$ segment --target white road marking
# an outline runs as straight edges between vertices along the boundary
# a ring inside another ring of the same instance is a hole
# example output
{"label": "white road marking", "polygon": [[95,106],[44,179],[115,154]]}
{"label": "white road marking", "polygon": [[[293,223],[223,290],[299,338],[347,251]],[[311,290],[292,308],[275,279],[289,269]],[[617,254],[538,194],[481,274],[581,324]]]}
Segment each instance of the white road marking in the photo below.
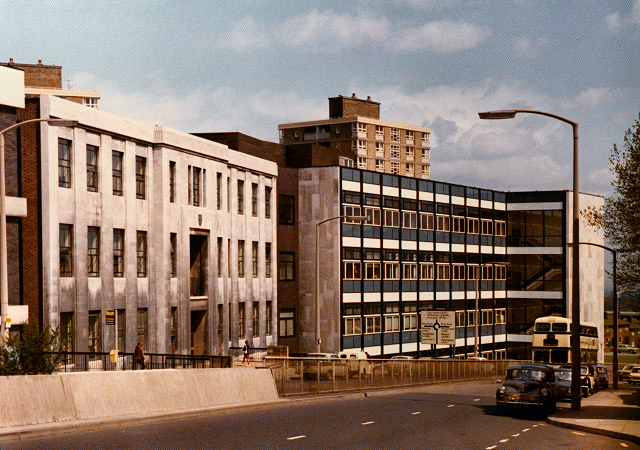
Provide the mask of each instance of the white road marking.
{"label": "white road marking", "polygon": [[497,447],[497,445],[492,446],[488,447],[487,446],[486,450],[491,450]]}
{"label": "white road marking", "polygon": [[287,438],[287,440],[295,440],[299,439],[306,438],[306,435],[298,435],[300,436],[295,436]]}
{"label": "white road marking", "polygon": [[472,401],[477,402],[481,400],[482,399],[475,399]]}
{"label": "white road marking", "polygon": [[503,439],[498,442],[502,443],[505,443],[509,441],[509,439]]}
{"label": "white road marking", "polygon": [[374,421],[368,421],[370,422],[364,422],[360,424],[362,425],[369,425],[375,423]]}
{"label": "white road marking", "polygon": [[621,443],[619,444],[623,447],[630,447],[628,445],[624,443]]}
{"label": "white road marking", "polygon": [[450,404],[452,405],[448,405],[448,408],[454,407],[456,405]]}
{"label": "white road marking", "polygon": [[422,413],[419,411],[411,413],[413,415],[418,415]]}
{"label": "white road marking", "polygon": [[530,430],[528,427],[527,429],[523,429],[522,432],[526,432]]}
{"label": "white road marking", "polygon": [[573,434],[579,435],[582,436],[586,436],[586,434],[584,433],[582,433],[574,431]]}
{"label": "white road marking", "polygon": [[517,437],[521,434],[519,433],[517,434],[512,435],[512,437]]}

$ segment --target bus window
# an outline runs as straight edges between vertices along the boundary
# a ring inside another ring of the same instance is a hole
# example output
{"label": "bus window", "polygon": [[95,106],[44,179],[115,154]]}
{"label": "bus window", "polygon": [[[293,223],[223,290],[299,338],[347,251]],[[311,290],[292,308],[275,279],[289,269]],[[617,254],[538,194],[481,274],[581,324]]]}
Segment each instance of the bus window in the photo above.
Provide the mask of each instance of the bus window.
{"label": "bus window", "polygon": [[567,330],[567,323],[554,323],[552,329],[553,327],[553,331],[560,332],[566,332]]}
{"label": "bus window", "polygon": [[547,322],[543,322],[539,323],[536,323],[535,330],[537,332],[547,332],[551,330],[551,324]]}

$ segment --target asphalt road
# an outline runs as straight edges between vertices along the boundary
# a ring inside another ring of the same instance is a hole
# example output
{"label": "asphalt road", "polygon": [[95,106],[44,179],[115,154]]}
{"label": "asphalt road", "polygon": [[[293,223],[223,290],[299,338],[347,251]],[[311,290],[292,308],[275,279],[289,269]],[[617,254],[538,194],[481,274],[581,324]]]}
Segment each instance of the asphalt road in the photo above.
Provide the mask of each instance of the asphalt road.
{"label": "asphalt road", "polygon": [[[478,382],[429,386],[410,390],[380,391],[331,397],[292,400],[275,405],[214,411],[195,417],[141,424],[134,421],[126,425],[106,426],[97,430],[39,438],[1,442],[1,450],[36,449],[155,449],[399,449],[539,449],[640,449],[636,444],[611,438],[563,429],[546,424],[543,418],[523,412],[509,417],[496,415],[494,395],[496,383]],[[561,403],[560,407],[571,407]]]}

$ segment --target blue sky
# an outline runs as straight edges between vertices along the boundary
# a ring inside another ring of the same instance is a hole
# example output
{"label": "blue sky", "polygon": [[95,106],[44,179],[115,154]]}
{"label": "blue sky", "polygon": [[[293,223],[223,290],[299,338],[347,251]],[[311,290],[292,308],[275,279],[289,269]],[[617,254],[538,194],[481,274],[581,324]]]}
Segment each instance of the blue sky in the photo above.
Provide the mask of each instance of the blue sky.
{"label": "blue sky", "polygon": [[640,111],[640,0],[608,1],[465,0],[273,1],[0,1],[0,60],[63,66],[64,83],[74,89],[101,91],[101,109],[143,122],[167,126],[186,132],[239,131],[271,142],[278,139],[277,124],[328,118],[328,97],[351,94],[381,102],[381,119],[431,127],[432,133],[432,179],[500,190],[570,189],[572,172],[571,126],[549,118],[523,114],[510,121],[481,121],[476,112],[495,109],[531,109],[548,111],[579,122],[580,191],[601,195],[611,194],[609,156],[614,143],[622,145],[625,131],[632,126]]}

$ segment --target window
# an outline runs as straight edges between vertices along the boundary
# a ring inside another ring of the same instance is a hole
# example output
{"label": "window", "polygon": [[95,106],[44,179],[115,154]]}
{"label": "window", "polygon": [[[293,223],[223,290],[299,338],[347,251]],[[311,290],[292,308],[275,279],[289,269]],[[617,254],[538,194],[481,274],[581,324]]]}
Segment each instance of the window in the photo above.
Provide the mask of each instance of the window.
{"label": "window", "polygon": [[405,166],[405,173],[408,175],[413,175],[415,167],[413,163],[407,163]]}
{"label": "window", "polygon": [[269,186],[265,186],[265,218],[269,219],[270,217],[271,219],[271,194],[272,188]]}
{"label": "window", "polygon": [[496,221],[494,222],[495,228],[495,235],[498,236],[506,236],[506,222],[502,221]]}
{"label": "window", "polygon": [[436,265],[437,273],[437,279],[440,280],[449,280],[450,278],[450,268],[449,264],[438,264]]}
{"label": "window", "polygon": [[[362,215],[360,206],[346,205],[343,206],[344,215],[347,216],[356,216],[358,217]],[[344,223],[356,223],[358,224],[362,222],[359,220],[353,219],[349,217],[344,217],[343,220]]]}
{"label": "window", "polygon": [[376,125],[375,128],[375,133],[376,139],[383,140],[384,138],[384,127],[380,125]]}
{"label": "window", "polygon": [[376,167],[376,171],[380,172],[384,172],[384,160],[377,160],[375,161]]}
{"label": "window", "polygon": [[381,331],[381,317],[379,316],[369,316],[365,317],[365,334],[380,333]]}
{"label": "window", "polygon": [[174,279],[177,275],[177,233],[170,233],[170,277]]}
{"label": "window", "polygon": [[397,128],[391,128],[390,131],[390,137],[392,142],[399,142],[400,140],[400,130]]}
{"label": "window", "polygon": [[279,252],[279,281],[290,281],[294,280],[295,272],[295,254],[292,252]]}
{"label": "window", "polygon": [[244,337],[245,335],[245,302],[239,302],[238,305],[238,336],[240,337]]}
{"label": "window", "polygon": [[222,243],[222,238],[218,236],[217,241],[217,274],[218,278],[222,277],[223,254]]}
{"label": "window", "polygon": [[399,145],[393,144],[392,144],[390,148],[390,157],[393,159],[399,159],[400,157],[400,149]]}
{"label": "window", "polygon": [[137,231],[137,278],[145,278],[147,275],[147,233],[144,231]]}
{"label": "window", "polygon": [[434,228],[434,218],[433,214],[430,214],[420,213],[419,217],[420,221],[420,229],[427,230],[433,230]]}
{"label": "window", "polygon": [[422,144],[423,146],[427,146],[429,145],[429,141],[430,135],[429,133],[424,133],[423,131],[422,136]]}
{"label": "window", "polygon": [[400,163],[396,161],[391,161],[390,165],[392,174],[399,174],[400,168]]}
{"label": "window", "polygon": [[415,212],[411,212],[403,211],[402,216],[403,214],[403,225],[402,223],[403,228],[409,228],[413,229],[417,228],[417,215]]}
{"label": "window", "polygon": [[452,267],[453,276],[452,277],[453,280],[464,280],[465,278],[465,265],[463,264],[453,264]]}
{"label": "window", "polygon": [[427,176],[431,175],[430,174],[430,166],[428,165],[422,165],[422,175]]}
{"label": "window", "polygon": [[89,107],[94,108],[98,108],[98,98],[84,97],[83,100],[83,105]]}
{"label": "window", "polygon": [[279,312],[279,337],[283,338],[287,337],[291,337],[295,336],[295,309],[281,309]]}
{"label": "window", "polygon": [[[177,330],[178,326],[177,307],[171,307],[171,331],[170,340],[171,354],[176,354],[178,347],[178,334]],[[223,305],[219,305],[220,308]],[[219,314],[219,318],[222,316]]]}
{"label": "window", "polygon": [[201,205],[201,173],[202,169],[197,167],[193,167],[191,171],[192,179],[190,185],[191,191],[190,200],[190,204],[196,207]]}
{"label": "window", "polygon": [[495,265],[495,279],[498,280],[506,280],[506,266],[502,265]]}
{"label": "window", "polygon": [[59,187],[71,188],[71,141],[64,139],[58,139],[58,143],[59,163],[58,167],[59,171]]}
{"label": "window", "polygon": [[88,262],[87,275],[90,277],[99,277],[100,243],[100,227],[88,227],[87,243],[88,247],[87,256],[87,264]]}
{"label": "window", "polygon": [[367,169],[367,158],[361,157],[357,157],[357,167],[361,169]]}
{"label": "window", "polygon": [[434,265],[429,263],[420,263],[420,279],[425,280],[433,280],[434,278]]}
{"label": "window", "polygon": [[405,159],[409,160],[413,160],[415,155],[414,148],[412,147],[406,147],[405,150]]}
{"label": "window", "polygon": [[253,243],[252,241],[252,275],[254,278],[258,277],[258,242],[254,241]]}
{"label": "window", "polygon": [[403,302],[403,330],[407,331],[414,330],[418,330],[418,323],[417,304],[414,302]]}
{"label": "window", "polygon": [[476,316],[475,311],[467,311],[467,326],[475,326],[475,318]]}
{"label": "window", "polygon": [[101,315],[100,311],[90,311],[88,315],[88,351],[92,353],[96,353],[101,352],[101,319],[100,321]]}
{"label": "window", "polygon": [[146,352],[148,349],[148,310],[145,308],[138,308],[137,313],[137,341],[142,343]]}
{"label": "window", "polygon": [[413,143],[414,141],[414,131],[406,130],[405,133],[405,141],[408,143]]}
{"label": "window", "polygon": [[465,219],[466,218],[462,217],[455,216],[451,218],[452,231],[455,233],[464,233],[465,231]]}
{"label": "window", "polygon": [[138,156],[136,156],[136,199],[145,199],[145,193],[146,189],[145,185],[146,163],[146,158]]}
{"label": "window", "polygon": [[124,267],[124,229],[114,229],[113,232],[113,277],[123,277]]}
{"label": "window", "polygon": [[362,335],[362,317],[345,317],[345,335]]}
{"label": "window", "polygon": [[475,218],[468,218],[467,221],[467,233],[470,234],[479,234],[479,219]]}
{"label": "window", "polygon": [[294,225],[294,215],[295,211],[294,204],[295,197],[291,196],[283,195],[278,195],[279,203],[279,223],[286,225]]}
{"label": "window", "polygon": [[385,315],[385,332],[399,332],[400,330],[400,316],[398,315]]}
{"label": "window", "polygon": [[493,235],[493,223],[491,220],[487,220],[483,219],[481,222],[482,224],[482,235]]}
{"label": "window", "polygon": [[170,160],[169,165],[169,200],[171,203],[175,202],[175,183],[176,167],[176,163]]}
{"label": "window", "polygon": [[422,151],[422,160],[428,160],[430,157],[430,150],[428,149],[423,148]]}
{"label": "window", "polygon": [[121,349],[122,352],[125,352],[126,346],[126,310],[121,309],[116,310],[117,319],[117,349]]}
{"label": "window", "polygon": [[467,268],[467,279],[470,280],[476,280],[479,278],[480,270],[480,266],[478,265],[468,265]]}
{"label": "window", "polygon": [[244,240],[239,240],[238,243],[238,277],[243,279],[245,275],[244,270],[244,261],[245,257],[244,252],[244,244],[245,244]]}
{"label": "window", "polygon": [[384,210],[384,216],[385,220],[384,222],[384,226],[389,227],[399,227],[399,222],[400,212],[397,210]]}
{"label": "window", "polygon": [[352,133],[365,133],[366,135],[366,124],[364,123],[353,123],[352,126]]}
{"label": "window", "polygon": [[257,302],[253,302],[252,305],[252,335],[254,336],[258,336],[259,334],[259,303]]}
{"label": "window", "polygon": [[361,262],[357,261],[344,261],[344,280],[358,280],[362,278],[361,269]]}
{"label": "window", "polygon": [[436,230],[439,231],[446,232],[450,231],[450,217],[448,216],[436,216],[436,220],[437,226]]}
{"label": "window", "polygon": [[506,310],[502,309],[495,311],[495,324],[498,325],[502,324],[506,324]]}
{"label": "window", "polygon": [[403,279],[408,280],[416,280],[417,278],[417,264],[415,263],[403,263],[402,265],[403,275]]}
{"label": "window", "polygon": [[112,151],[112,183],[113,195],[122,196],[123,194],[123,190],[122,175],[123,177],[122,169],[123,153],[116,151]]}
{"label": "window", "polygon": [[492,280],[493,278],[493,268],[492,264],[487,266],[482,266],[482,279],[485,280]]}
{"label": "window", "polygon": [[365,280],[381,280],[380,264],[379,262],[365,262]]}
{"label": "window", "polygon": [[364,215],[367,216],[367,220],[365,222],[366,225],[371,225],[380,226],[381,222],[381,210],[376,208],[366,208],[365,206],[364,211]]}
{"label": "window", "polygon": [[244,212],[244,181],[242,180],[237,180],[237,194],[238,210],[238,214],[243,216]]}
{"label": "window", "polygon": [[258,184],[254,183],[252,183],[252,216],[257,217],[258,213]]}
{"label": "window", "polygon": [[73,229],[72,225],[66,224],[60,224],[59,231],[60,261],[60,277],[71,277],[73,268]]}
{"label": "window", "polygon": [[463,311],[456,311],[455,314],[455,326],[458,328],[465,327],[465,312]]}
{"label": "window", "polygon": [[265,243],[265,277],[267,278],[271,278],[271,243]]}
{"label": "window", "polygon": [[98,147],[91,145],[87,145],[86,153],[87,175],[87,190],[93,192],[98,192]]}
{"label": "window", "polygon": [[400,267],[399,263],[392,263],[386,262],[384,263],[385,273],[385,279],[390,280],[398,280],[400,277]]}
{"label": "window", "polygon": [[481,325],[492,325],[493,323],[493,315],[494,315],[492,310],[484,310],[481,312],[482,318],[481,316],[482,320]]}
{"label": "window", "polygon": [[384,156],[384,144],[380,142],[376,142],[375,145],[376,156]]}
{"label": "window", "polygon": [[266,304],[266,316],[265,321],[266,329],[265,334],[268,336],[272,334],[272,301],[267,301]]}
{"label": "window", "polygon": [[367,144],[365,140],[355,140],[353,141],[352,142],[352,150],[358,154],[359,155],[366,155],[367,153]]}
{"label": "window", "polygon": [[[60,312],[60,326],[59,330],[60,340],[60,350],[63,352],[74,352],[74,341],[73,312]],[[73,363],[69,360],[65,360],[65,363]]]}
{"label": "window", "polygon": [[217,173],[216,182],[216,198],[217,210],[221,210],[222,194],[222,175],[221,173]]}

